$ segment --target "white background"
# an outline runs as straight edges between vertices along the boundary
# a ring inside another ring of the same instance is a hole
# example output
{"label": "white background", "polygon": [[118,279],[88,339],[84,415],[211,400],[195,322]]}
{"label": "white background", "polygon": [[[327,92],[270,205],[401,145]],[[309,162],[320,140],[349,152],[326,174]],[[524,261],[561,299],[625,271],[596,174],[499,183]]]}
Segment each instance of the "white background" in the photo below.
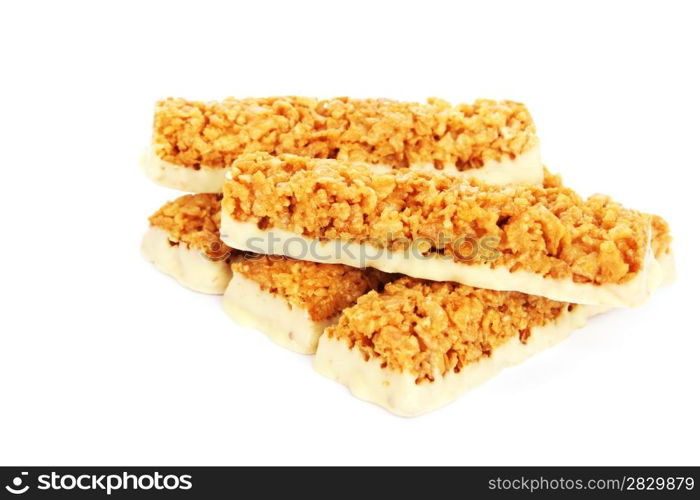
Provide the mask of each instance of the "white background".
{"label": "white background", "polygon": [[[3,3],[0,13],[2,60],[0,131],[3,194],[0,198],[2,251],[0,335],[0,464],[699,464],[698,397],[700,338],[698,292],[699,137],[698,16],[691,3],[585,2],[444,3],[434,0],[414,5],[408,2],[235,3],[115,2],[110,8],[101,2]],[[279,349],[260,333],[235,326],[222,312],[218,298],[189,292],[142,260],[138,248],[148,214],[179,193],[152,185],[137,168],[137,157],[149,142],[153,102],[168,95],[202,99],[280,95],[380,97],[417,100],[436,95],[455,103],[480,97],[507,98],[526,102],[537,123],[545,163],[584,195],[605,191],[630,206],[664,215],[672,224],[680,278],[640,309],[617,311],[595,320],[560,345],[508,371],[444,409],[416,419],[402,419],[352,397],[344,387],[316,375],[308,358]]]}

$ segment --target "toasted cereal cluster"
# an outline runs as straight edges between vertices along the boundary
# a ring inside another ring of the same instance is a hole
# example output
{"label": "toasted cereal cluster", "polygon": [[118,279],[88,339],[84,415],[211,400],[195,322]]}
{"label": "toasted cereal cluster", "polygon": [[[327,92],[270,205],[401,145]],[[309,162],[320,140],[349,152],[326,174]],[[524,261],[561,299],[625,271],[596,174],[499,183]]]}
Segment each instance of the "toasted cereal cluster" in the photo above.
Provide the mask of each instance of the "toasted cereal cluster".
{"label": "toasted cereal cluster", "polygon": [[670,228],[666,220],[657,215],[651,215],[652,248],[654,253],[657,257],[670,253],[671,249],[671,244],[672,238],[670,232]]}
{"label": "toasted cereal cluster", "polygon": [[620,283],[631,279],[643,266],[651,223],[650,216],[624,208],[607,197],[598,195],[584,201],[573,191],[565,187],[509,186],[490,186],[441,174],[405,169],[378,172],[366,164],[313,159],[289,155],[273,157],[264,152],[241,156],[230,168],[224,188],[223,208],[234,220],[254,222],[262,228],[269,226],[314,238],[361,242],[392,250],[444,254],[464,264],[487,263],[492,267],[505,266],[511,271],[524,270],[553,278],[566,278],[585,283]]}
{"label": "toasted cereal cluster", "polygon": [[416,164],[432,164],[439,169],[449,165],[461,169],[478,168],[488,161],[514,157],[537,144],[533,121],[525,105],[510,101],[477,100],[472,104],[452,106],[445,101],[433,98],[427,104],[400,102],[384,99],[360,99],[338,98],[327,100],[298,97],[273,97],[269,98],[228,99],[207,103],[170,98],[156,103],[153,141],[155,152],[161,159],[186,167],[227,167],[242,153],[262,151],[274,154],[290,153],[317,158],[335,158],[401,167]]}
{"label": "toasted cereal cluster", "polygon": [[[672,240],[668,223],[661,217],[657,215],[649,215],[651,222],[651,229],[652,239],[651,244],[652,250],[655,256],[660,257],[665,254],[669,253],[671,249],[670,245]],[[559,187],[563,187],[562,179],[560,174],[554,174],[545,167],[543,167],[544,172],[543,187],[548,188]]]}
{"label": "toasted cereal cluster", "polygon": [[338,324],[327,328],[324,334],[328,337],[346,341],[349,348],[359,349],[366,360],[378,358],[386,369],[408,373],[416,377],[416,383],[435,381],[435,377],[451,372],[459,373],[466,365],[488,356],[500,345],[516,336],[525,344],[532,328],[543,325],[555,319],[566,309],[572,310],[577,306],[516,292],[501,292],[475,288],[450,282],[436,282],[404,277],[386,285],[382,293],[371,292],[359,298],[357,304],[343,311]]}
{"label": "toasted cereal cluster", "polygon": [[216,260],[222,260],[237,252],[226,245],[220,240],[219,233],[221,214],[221,194],[196,194],[194,195],[185,195],[165,204],[149,218],[151,226],[158,227],[168,232],[172,242],[183,242],[194,248],[203,252],[210,258]]}
{"label": "toasted cereal cluster", "polygon": [[307,311],[311,319],[315,321],[325,320],[337,315],[345,308],[355,303],[356,299],[371,290],[381,289],[393,276],[373,269],[360,269],[338,264],[324,264],[306,261],[301,261],[279,256],[245,253],[234,258],[231,265],[232,271],[258,283],[262,289],[270,293],[280,295],[289,303]]}
{"label": "toasted cereal cluster", "polygon": [[560,174],[555,174],[550,171],[547,167],[543,165],[543,187],[547,188],[562,187],[563,185],[562,178]]}

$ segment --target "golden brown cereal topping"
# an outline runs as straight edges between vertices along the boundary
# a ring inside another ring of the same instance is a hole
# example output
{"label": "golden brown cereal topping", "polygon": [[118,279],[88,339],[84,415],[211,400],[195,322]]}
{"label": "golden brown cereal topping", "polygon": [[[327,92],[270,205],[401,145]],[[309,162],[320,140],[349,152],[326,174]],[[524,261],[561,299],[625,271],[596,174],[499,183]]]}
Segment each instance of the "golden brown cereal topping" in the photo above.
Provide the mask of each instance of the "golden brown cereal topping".
{"label": "golden brown cereal topping", "polygon": [[515,337],[526,344],[531,329],[553,321],[565,310],[576,306],[522,293],[485,290],[449,282],[434,282],[405,277],[386,285],[382,293],[373,291],[359,298],[357,304],[344,310],[337,325],[328,327],[324,334],[331,338],[345,340],[350,348],[358,349],[366,360],[378,358],[386,369],[414,374],[417,383],[434,381],[435,377],[451,372],[458,373],[468,364],[489,356],[498,346]]}
{"label": "golden brown cereal topping", "polygon": [[221,216],[221,194],[196,194],[192,195],[185,195],[167,203],[149,218],[150,225],[163,229],[168,232],[172,241],[185,243],[192,247],[201,251],[214,260],[223,260],[236,251],[224,244],[219,237],[219,232]]}
{"label": "golden brown cereal topping", "polygon": [[561,175],[552,173],[547,167],[543,165],[543,187],[548,188],[561,187],[563,186],[562,179]]}
{"label": "golden brown cereal topping", "polygon": [[[655,256],[659,257],[671,251],[670,245],[672,240],[668,223],[661,217],[657,215],[650,215],[651,219],[652,246],[652,250]],[[554,174],[543,166],[544,176],[543,183],[543,187],[547,188],[558,187],[563,187],[562,178],[560,174]]]}
{"label": "golden brown cereal topping", "polygon": [[442,174],[398,168],[381,173],[367,164],[305,158],[292,155],[271,156],[265,153],[252,153],[240,157],[230,168],[224,188],[223,208],[235,221],[260,223],[312,238],[360,242],[396,251],[404,250],[443,254],[466,265],[486,263],[493,267],[504,266],[511,271],[524,270],[552,278],[570,279],[583,283],[622,283],[632,278],[643,266],[652,222],[650,216],[623,207],[606,196],[596,195],[584,201],[571,189],[559,186],[550,178],[555,187],[517,186],[491,186]]}
{"label": "golden brown cereal topping", "polygon": [[651,215],[652,247],[655,256],[659,257],[670,252],[671,248],[670,246],[672,239],[670,232],[670,228],[667,222],[661,217],[657,215]]}
{"label": "golden brown cereal topping", "polygon": [[235,257],[231,265],[232,271],[258,283],[263,290],[281,296],[289,303],[306,310],[313,321],[325,320],[338,315],[345,308],[355,303],[358,297],[371,290],[381,289],[383,285],[396,276],[371,269],[360,269],[338,264],[325,264],[296,260],[279,256],[246,253]]}
{"label": "golden brown cereal topping", "polygon": [[156,153],[161,159],[187,167],[227,167],[242,153],[262,151],[274,154],[289,153],[318,158],[333,158],[402,167],[417,164],[432,164],[439,169],[451,164],[460,170],[481,167],[487,161],[514,157],[537,145],[534,124],[525,105],[510,101],[477,100],[472,104],[451,105],[443,100],[432,98],[425,104],[393,101],[386,99],[350,99],[345,97],[326,100],[290,96],[283,97],[233,99],[207,103],[170,98],[158,102],[155,111],[153,144]]}

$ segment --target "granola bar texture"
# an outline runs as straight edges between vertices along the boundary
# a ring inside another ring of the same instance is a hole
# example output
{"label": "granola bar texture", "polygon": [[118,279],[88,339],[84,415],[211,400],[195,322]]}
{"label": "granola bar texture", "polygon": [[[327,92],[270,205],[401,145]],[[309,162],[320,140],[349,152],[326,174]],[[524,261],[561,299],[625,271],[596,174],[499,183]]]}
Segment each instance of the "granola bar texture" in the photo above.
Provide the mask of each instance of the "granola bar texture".
{"label": "granola bar texture", "polygon": [[151,226],[161,228],[169,234],[171,241],[186,244],[191,248],[201,251],[210,258],[219,260],[239,252],[222,243],[219,233],[221,218],[221,194],[205,194],[184,195],[164,205],[148,218]]}
{"label": "granola bar texture", "polygon": [[[504,267],[511,272],[524,270],[549,278],[571,280],[576,283],[621,284],[631,279],[643,268],[650,235],[655,234],[654,250],[658,254],[669,252],[670,235],[663,219],[625,208],[606,196],[596,195],[584,200],[552,175],[546,181],[551,187],[525,186],[491,186],[434,172],[400,169],[378,172],[366,163],[313,159],[290,155],[272,156],[266,153],[252,153],[240,157],[229,169],[224,187],[223,211],[235,221],[256,223],[260,229],[275,228],[322,240],[338,240],[369,244],[394,251],[403,251],[415,243],[422,254],[443,253],[462,265],[487,264],[492,268]],[[461,245],[488,237],[495,251],[475,256]]]}
{"label": "granola bar texture", "polygon": [[324,335],[330,338],[344,341],[350,349],[360,350],[365,360],[379,359],[384,369],[412,374],[417,384],[434,381],[436,376],[443,376],[449,372],[459,373],[466,365],[487,357],[502,344],[516,337],[525,344],[532,328],[544,325],[554,320],[563,312],[579,306],[521,293],[486,290],[449,282],[435,282],[407,277],[403,277],[386,285],[382,294],[372,291],[358,299],[357,304],[344,310],[337,324],[326,329]]}
{"label": "granola bar texture", "polygon": [[385,99],[352,99],[345,97],[323,100],[313,98],[289,96],[280,97],[235,99],[230,97],[219,102],[203,102],[174,98],[163,99],[156,104],[153,131],[153,148],[159,158],[177,165],[198,169],[202,166],[220,168],[228,166],[241,154],[259,151],[275,154],[289,153],[316,158],[333,158],[402,167],[430,164],[439,169],[449,165],[461,170],[479,168],[491,160],[511,159],[537,145],[535,126],[526,107],[518,102],[480,99],[470,104],[451,105],[443,100],[432,98],[425,103],[401,102]]}
{"label": "granola bar texture", "polygon": [[289,304],[306,310],[313,321],[322,321],[335,317],[345,308],[355,303],[359,297],[372,290],[379,290],[394,276],[374,269],[360,269],[338,264],[326,264],[297,260],[279,256],[273,256],[245,253],[234,258],[231,267],[233,272],[255,282],[268,293],[281,297]]}

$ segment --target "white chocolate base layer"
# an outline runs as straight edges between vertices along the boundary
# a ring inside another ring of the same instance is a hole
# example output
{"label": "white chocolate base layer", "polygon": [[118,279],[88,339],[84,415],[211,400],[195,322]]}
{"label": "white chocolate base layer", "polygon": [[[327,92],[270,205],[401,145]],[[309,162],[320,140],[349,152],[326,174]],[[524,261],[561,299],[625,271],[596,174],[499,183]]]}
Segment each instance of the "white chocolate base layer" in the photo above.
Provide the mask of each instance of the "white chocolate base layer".
{"label": "white chocolate base layer", "polygon": [[312,354],[316,352],[318,340],[325,328],[337,322],[339,316],[323,321],[315,321],[310,318],[307,311],[289,303],[279,296],[268,292],[262,289],[259,284],[238,274],[234,273],[224,294],[223,301],[223,307],[227,314],[235,321],[244,326],[256,329],[266,334],[272,341],[292,351],[304,354]]}
{"label": "white chocolate base layer", "polygon": [[[226,169],[202,166],[198,169],[178,165],[161,159],[152,148],[148,148],[142,156],[140,163],[142,168],[148,177],[156,183],[169,188],[195,193],[221,193],[224,182]],[[457,175],[491,184],[499,185],[511,183],[533,184],[542,185],[544,174],[538,145],[528,151],[519,155],[514,159],[509,158],[498,161],[488,161],[481,168],[475,169],[459,170],[453,165],[445,166],[441,171],[451,175]],[[435,170],[432,164],[411,166],[412,168],[426,170]],[[386,166],[376,166],[381,169],[387,169],[392,167]]]}
{"label": "white chocolate base layer", "polygon": [[255,223],[234,221],[229,214],[222,212],[220,236],[226,244],[234,248],[260,253],[283,255],[293,258],[326,263],[338,263],[361,268],[369,266],[388,273],[399,273],[414,277],[438,281],[452,281],[476,287],[500,291],[516,291],[560,301],[581,304],[617,306],[634,306],[642,304],[662,282],[665,267],[673,266],[673,255],[669,254],[658,260],[648,251],[647,259],[643,270],[630,280],[622,284],[605,284],[577,283],[572,280],[546,278],[533,272],[521,271],[510,272],[507,268],[492,268],[487,264],[477,264],[471,265],[454,262],[451,258],[437,255],[425,256],[411,252],[393,252],[366,244],[335,241],[324,242],[279,229],[260,230]]}
{"label": "white chocolate base layer", "polygon": [[[486,162],[482,167],[463,170],[458,170],[455,165],[447,165],[438,171],[453,176],[462,176],[468,179],[473,179],[488,184],[496,185],[515,184],[525,184],[542,185],[544,178],[544,170],[542,165],[539,145],[536,146],[512,159],[505,158],[498,161],[492,160]],[[432,163],[423,165],[412,165],[411,169],[433,172],[437,170]]]}
{"label": "white chocolate base layer", "polygon": [[147,148],[140,160],[140,165],[147,176],[156,183],[162,186],[182,191],[194,193],[220,193],[224,182],[226,169],[203,166],[198,169],[177,165],[159,158],[152,148]]}
{"label": "white chocolate base layer", "polygon": [[210,294],[223,294],[231,277],[231,269],[226,261],[213,261],[207,258],[202,252],[192,249],[186,244],[182,242],[172,245],[168,232],[160,228],[151,226],[143,237],[141,249],[143,256],[155,265],[160,271],[173,277],[186,287],[199,292]]}
{"label": "white chocolate base layer", "polygon": [[381,367],[381,362],[377,357],[366,361],[359,350],[349,348],[345,340],[330,339],[324,335],[320,339],[313,365],[317,372],[346,386],[358,398],[378,405],[399,416],[416,416],[436,409],[453,401],[464,392],[486,382],[504,368],[520,363],[529,357],[563,340],[575,330],[583,326],[589,317],[604,312],[609,307],[601,306],[577,306],[570,312],[565,310],[555,322],[539,327],[533,328],[526,344],[521,343],[517,336],[495,349],[491,355],[466,366],[458,373],[450,372],[445,375],[436,374],[434,382],[415,383],[415,376]]}

